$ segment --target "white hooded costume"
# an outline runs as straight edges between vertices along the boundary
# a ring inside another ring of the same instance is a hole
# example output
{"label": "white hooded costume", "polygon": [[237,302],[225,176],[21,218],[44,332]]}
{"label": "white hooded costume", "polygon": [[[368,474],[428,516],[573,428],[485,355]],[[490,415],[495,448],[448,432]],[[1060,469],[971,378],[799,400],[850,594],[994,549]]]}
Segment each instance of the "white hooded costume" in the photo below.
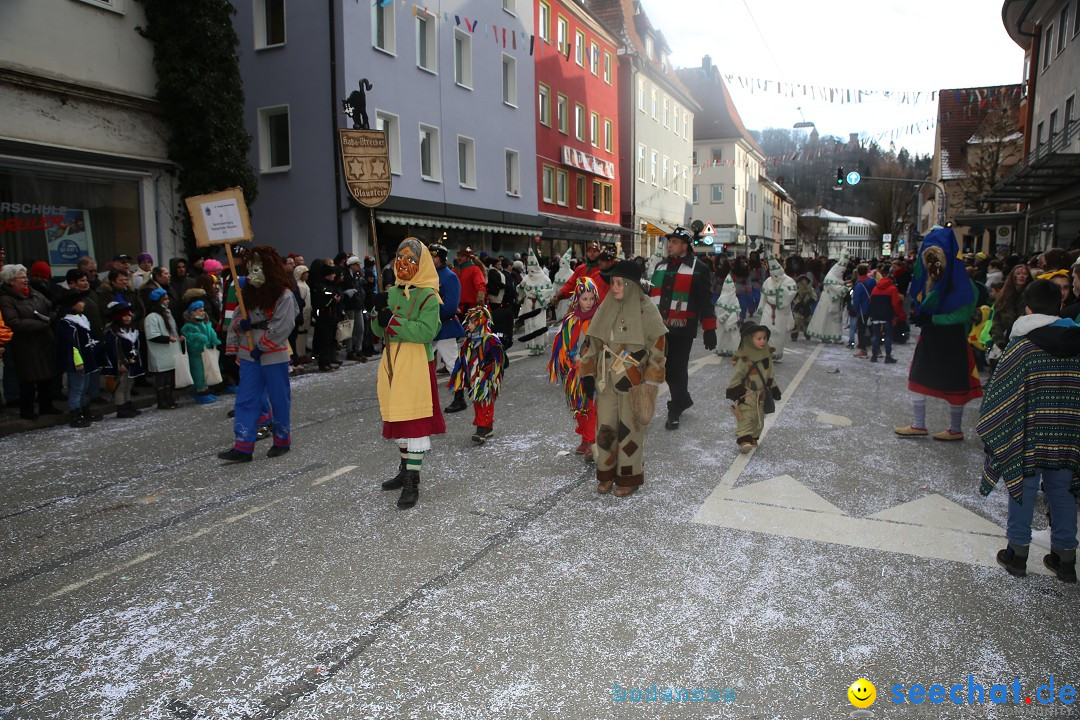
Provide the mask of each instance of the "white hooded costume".
{"label": "white hooded costume", "polygon": [[556,290],[547,274],[542,270],[534,251],[530,247],[527,264],[527,272],[518,289],[520,308],[518,317],[523,319],[523,330],[520,340],[524,340],[530,356],[543,354],[548,351],[549,344],[546,337],[547,319],[546,310]]}
{"label": "white hooded costume", "polygon": [[796,282],[786,274],[776,258],[769,254],[768,261],[770,276],[762,283],[761,324],[770,329],[770,344],[774,350],[773,360],[778,361],[782,359],[785,345],[794,324],[792,305],[797,292]]}
{"label": "white hooded costume", "polygon": [[[559,269],[554,277],[554,287],[558,289],[563,287],[573,274],[573,268],[569,267],[572,257],[572,248],[568,248],[561,258]],[[556,320],[561,320],[569,310],[571,300],[567,298],[559,301],[557,305],[555,314]]]}
{"label": "white hooded costume", "polygon": [[828,272],[824,278],[818,302],[806,331],[807,337],[823,342],[834,343],[843,342],[843,328],[844,302],[847,295],[847,289],[843,280],[843,273],[848,261],[848,256],[846,252],[841,258]]}
{"label": "white hooded costume", "polygon": [[729,273],[725,278],[721,292],[715,305],[715,311],[717,323],[717,345],[715,351],[717,355],[726,356],[732,356],[738,349],[741,339],[738,323],[740,308],[733,279]]}

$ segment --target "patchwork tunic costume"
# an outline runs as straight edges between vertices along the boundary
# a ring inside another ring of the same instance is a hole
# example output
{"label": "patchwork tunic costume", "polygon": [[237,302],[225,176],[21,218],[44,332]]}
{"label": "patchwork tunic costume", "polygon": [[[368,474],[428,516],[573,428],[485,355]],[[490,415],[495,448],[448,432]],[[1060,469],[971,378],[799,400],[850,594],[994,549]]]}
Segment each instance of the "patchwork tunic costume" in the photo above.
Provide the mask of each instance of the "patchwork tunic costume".
{"label": "patchwork tunic costume", "polygon": [[718,338],[715,351],[718,356],[731,356],[738,350],[741,339],[739,331],[739,320],[741,309],[736,292],[734,279],[729,273],[725,278],[720,295],[715,305]]}
{"label": "patchwork tunic costume", "polygon": [[[598,289],[589,277],[580,277],[571,300],[571,309],[563,319],[552,345],[548,368],[551,383],[563,383],[568,407],[573,411],[576,423],[575,431],[581,438],[582,443],[589,445],[595,444],[596,424],[596,399],[586,395],[579,374],[579,359],[583,350],[589,326],[599,306]],[[589,293],[598,299],[587,313],[579,305],[579,297]]]}
{"label": "patchwork tunic costume", "polygon": [[383,485],[384,489],[404,488],[398,503],[399,507],[411,507],[416,501],[424,453],[431,448],[430,436],[444,433],[446,428],[439,402],[435,368],[433,342],[440,329],[440,310],[439,277],[427,247],[416,238],[409,237],[400,243],[394,264],[396,283],[387,289],[387,307],[380,309],[372,326],[373,333],[384,342],[385,349],[379,365],[377,391],[383,424],[382,436],[398,443],[401,463],[398,476]]}
{"label": "patchwork tunic costume", "polygon": [[486,306],[475,306],[465,315],[465,336],[450,378],[449,387],[456,392],[461,390],[473,404],[476,433],[473,439],[482,443],[492,435],[494,408],[500,389],[505,360],[503,345],[493,328],[491,314]]}
{"label": "patchwork tunic costume", "polygon": [[518,289],[518,298],[520,306],[518,318],[523,321],[523,335],[518,339],[525,342],[530,356],[541,355],[547,348],[546,332],[547,328],[546,309],[550,303],[555,291],[552,283],[540,266],[534,251],[530,247],[527,265],[527,272]]}
{"label": "patchwork tunic costume", "polygon": [[[624,297],[619,301],[611,291],[600,305],[586,332],[587,344],[577,369],[587,389],[595,385],[597,416],[596,447],[596,475],[600,492],[608,492],[612,482],[625,490],[616,494],[628,494],[644,482],[643,458],[644,434],[655,410],[658,387],[665,379],[667,329],[659,312],[634,279],[624,283]],[[621,261],[613,268],[615,277],[639,276],[641,270],[631,261]]]}
{"label": "patchwork tunic costume", "polygon": [[792,306],[797,290],[795,281],[786,274],[777,260],[771,254],[768,258],[770,275],[762,284],[762,315],[760,324],[769,328],[774,359],[779,362],[783,359],[784,348],[794,322]]}
{"label": "patchwork tunic costume", "polygon": [[845,252],[838,262],[827,272],[821,288],[820,297],[806,331],[807,338],[829,343],[843,343],[843,318],[847,288],[843,280],[843,273],[848,261],[849,254]]}
{"label": "patchwork tunic costume", "polygon": [[732,407],[736,420],[736,442],[740,447],[748,443],[752,446],[756,446],[765,422],[765,406],[767,393],[775,400],[781,400],[781,393],[775,382],[774,371],[771,361],[772,350],[768,345],[763,349],[756,348],[750,340],[753,334],[762,330],[769,331],[765,326],[747,323],[742,330],[742,343],[735,357],[735,366],[726,390],[726,398],[735,402]]}
{"label": "patchwork tunic costume", "polygon": [[[232,316],[226,341],[226,354],[235,354],[239,362],[240,378],[234,406],[234,451],[250,456],[254,451],[260,417],[264,411],[265,400],[268,396],[272,419],[273,446],[281,451],[291,448],[291,393],[289,380],[290,350],[288,339],[295,325],[298,308],[295,296],[290,287],[285,286],[271,309],[245,303],[247,319],[237,313]],[[247,293],[247,285],[254,287],[258,273],[256,267],[260,258],[263,263],[280,262],[272,248],[258,246],[253,252],[254,257],[249,263],[249,276],[242,292]]]}

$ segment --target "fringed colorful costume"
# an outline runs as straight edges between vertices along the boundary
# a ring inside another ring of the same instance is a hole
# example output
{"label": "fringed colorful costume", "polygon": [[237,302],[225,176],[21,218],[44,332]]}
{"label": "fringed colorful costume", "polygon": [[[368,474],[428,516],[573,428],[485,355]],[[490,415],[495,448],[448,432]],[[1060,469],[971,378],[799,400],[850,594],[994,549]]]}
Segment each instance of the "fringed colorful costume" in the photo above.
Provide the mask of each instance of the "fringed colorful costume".
{"label": "fringed colorful costume", "polygon": [[450,379],[449,386],[454,391],[462,391],[473,402],[476,431],[472,437],[475,442],[483,443],[493,435],[494,405],[500,390],[505,360],[504,347],[493,329],[491,314],[486,306],[478,305],[469,310],[465,317],[465,337]]}
{"label": "fringed colorful costume", "polygon": [[577,282],[571,301],[570,310],[563,319],[559,331],[555,336],[548,365],[551,383],[563,382],[568,406],[573,412],[576,422],[576,431],[582,439],[576,454],[591,456],[592,446],[595,441],[596,417],[595,398],[587,397],[582,386],[578,371],[578,360],[583,348],[587,331],[599,301],[599,292],[595,283],[588,277],[580,277]]}

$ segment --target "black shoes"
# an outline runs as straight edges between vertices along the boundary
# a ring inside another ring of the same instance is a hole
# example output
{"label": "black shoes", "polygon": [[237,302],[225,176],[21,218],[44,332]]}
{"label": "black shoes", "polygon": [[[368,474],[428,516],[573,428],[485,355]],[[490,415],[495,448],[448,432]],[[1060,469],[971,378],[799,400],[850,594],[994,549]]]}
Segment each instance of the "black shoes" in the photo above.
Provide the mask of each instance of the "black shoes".
{"label": "black shoes", "polygon": [[74,410],[70,412],[70,420],[69,425],[73,428],[85,428],[91,426],[91,420],[83,414],[82,409],[78,410]]}
{"label": "black shoes", "polygon": [[267,458],[274,458],[279,457],[289,452],[291,448],[287,446],[281,446],[273,445],[267,453]]}
{"label": "black shoes", "polygon": [[664,425],[665,429],[670,430],[677,430],[679,427],[680,421],[678,417],[669,415]]}
{"label": "black shoes", "polygon": [[477,426],[475,431],[471,438],[475,443],[482,444],[492,437],[493,437],[493,427],[488,426],[488,427]]}
{"label": "black shoes", "polygon": [[894,357],[890,356],[886,356],[884,360],[885,365],[886,364],[895,364],[897,361]]}
{"label": "black shoes", "polygon": [[878,362],[878,356],[876,355],[872,355],[869,360],[872,364]]}
{"label": "black shoes", "polygon": [[464,397],[464,391],[460,390],[455,392],[454,399],[451,404],[444,409],[444,413],[456,413],[464,410],[468,407]]}
{"label": "black shoes", "polygon": [[1044,556],[1043,560],[1044,564],[1048,569],[1052,570],[1060,581],[1067,583],[1077,583],[1077,576],[1075,566],[1075,550],[1065,552],[1072,554],[1072,559],[1071,563],[1062,558],[1060,551],[1051,550],[1051,553]]}
{"label": "black shoes", "polygon": [[382,490],[395,490],[403,488],[403,482],[407,468],[407,462],[405,458],[400,459],[399,473],[394,478],[385,481],[381,484]]}
{"label": "black shoes", "polygon": [[234,463],[251,462],[254,457],[250,454],[244,453],[239,451],[234,448],[229,448],[231,449],[218,453],[217,457],[222,460]]}
{"label": "black shoes", "polygon": [[406,470],[402,479],[402,491],[397,502],[398,509],[407,509],[412,507],[417,503],[419,496],[418,486],[420,479],[419,471],[413,470]]}
{"label": "black shoes", "polygon": [[1026,577],[1026,569],[1027,555],[1018,555],[1011,544],[998,552],[996,558],[998,564],[1005,568],[1008,573],[1016,577]]}

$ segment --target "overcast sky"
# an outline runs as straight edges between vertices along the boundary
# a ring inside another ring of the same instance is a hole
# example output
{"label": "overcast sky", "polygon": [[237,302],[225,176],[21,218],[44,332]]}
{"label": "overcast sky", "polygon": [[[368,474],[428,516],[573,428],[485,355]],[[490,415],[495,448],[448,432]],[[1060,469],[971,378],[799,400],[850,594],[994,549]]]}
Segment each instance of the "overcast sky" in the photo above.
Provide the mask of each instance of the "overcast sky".
{"label": "overcast sky", "polygon": [[[672,49],[672,61],[678,67],[699,66],[703,55],[709,54],[720,72],[770,80],[855,89],[927,91],[948,88],[988,86],[1021,82],[1024,52],[1007,35],[1001,20],[1001,0],[657,0],[642,0],[646,12],[655,27],[662,31]],[[728,84],[747,129],[789,127],[803,118],[816,124],[820,133],[847,137],[849,132],[877,133],[936,118],[936,101],[907,105],[885,99],[845,105],[747,92],[737,82]],[[933,129],[896,137],[896,145],[921,154],[932,153],[934,133]],[[888,136],[880,143],[888,148]]]}

